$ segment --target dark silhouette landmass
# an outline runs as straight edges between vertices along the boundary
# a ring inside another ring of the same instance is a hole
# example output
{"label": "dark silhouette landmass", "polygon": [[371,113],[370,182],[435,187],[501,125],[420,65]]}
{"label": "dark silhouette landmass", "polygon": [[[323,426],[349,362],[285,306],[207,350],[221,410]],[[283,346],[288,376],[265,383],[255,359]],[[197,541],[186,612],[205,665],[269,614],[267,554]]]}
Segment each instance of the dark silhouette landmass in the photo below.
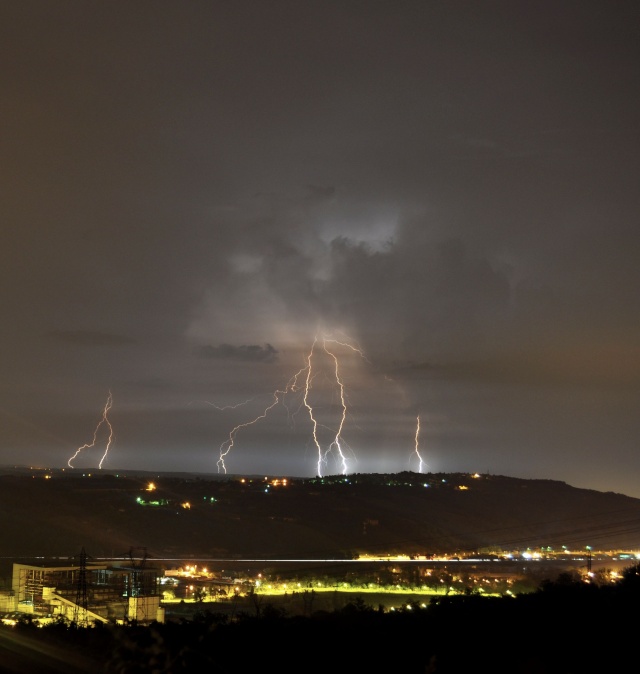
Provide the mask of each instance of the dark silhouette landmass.
{"label": "dark silhouette landmass", "polygon": [[488,475],[415,473],[342,475],[317,478],[278,478],[176,474],[7,468],[0,470],[0,539],[4,557],[71,557],[84,548],[93,557],[117,557],[134,548],[146,548],[150,557],[289,559],[342,559],[365,555],[410,555],[465,554],[480,550],[495,553],[528,548],[623,550],[640,549],[640,500],[617,493],[576,488],[560,481]]}
{"label": "dark silhouette landmass", "polygon": [[[0,471],[0,538],[3,558],[69,557],[86,548],[95,557],[121,555],[132,548],[149,550],[149,556],[306,559],[342,559],[357,555],[470,553],[484,549],[488,555],[515,549],[565,549],[633,550],[638,548],[640,500],[623,495],[580,489],[554,480],[529,480],[491,475],[401,473],[340,476],[312,479],[225,476],[216,478],[183,474],[59,471],[10,468]],[[466,595],[434,595],[426,605],[410,603],[392,611],[368,603],[366,594],[332,611],[317,609],[292,616],[275,603],[264,603],[232,615],[203,609],[189,616],[146,625],[97,624],[89,629],[61,622],[38,628],[26,617],[12,627],[0,625],[0,674],[196,674],[293,673],[450,674],[473,671],[513,674],[555,674],[626,671],[636,657],[634,611],[640,597],[640,567],[632,561],[615,583],[569,571],[542,581],[536,590],[512,596],[481,596],[470,588]]]}

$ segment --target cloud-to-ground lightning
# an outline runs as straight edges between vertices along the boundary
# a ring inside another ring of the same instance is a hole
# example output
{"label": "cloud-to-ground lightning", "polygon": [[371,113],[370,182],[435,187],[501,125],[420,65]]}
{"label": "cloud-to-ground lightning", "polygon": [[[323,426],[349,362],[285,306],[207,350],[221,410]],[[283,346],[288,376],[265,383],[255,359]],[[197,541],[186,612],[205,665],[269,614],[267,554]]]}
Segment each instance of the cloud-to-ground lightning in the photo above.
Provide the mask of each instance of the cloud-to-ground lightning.
{"label": "cloud-to-ground lightning", "polygon": [[225,473],[227,472],[225,462],[225,458],[234,445],[236,433],[241,429],[254,424],[260,420],[265,418],[270,410],[278,404],[282,395],[286,393],[285,391],[276,390],[273,394],[273,402],[266,408],[262,414],[249,421],[236,425],[229,434],[229,438],[221,444],[219,458],[217,464],[219,473],[221,469]]}
{"label": "cloud-to-ground lightning", "polygon": [[[339,390],[340,399],[342,411],[340,421],[334,439],[326,452],[331,452],[334,447],[340,458],[343,474],[347,473],[347,461],[341,445],[341,436],[347,413],[347,408],[345,398],[344,384],[340,376],[339,363],[338,359],[334,352],[327,349],[326,340],[323,344],[325,352],[330,355],[334,362],[335,368],[335,380]],[[322,456],[319,456],[319,460],[318,465],[320,470]]]}
{"label": "cloud-to-ground lightning", "polygon": [[113,438],[113,428],[108,418],[108,413],[112,407],[113,401],[111,391],[109,391],[107,400],[103,410],[102,418],[97,425],[94,431],[93,437],[93,441],[78,448],[73,455],[69,458],[68,463],[69,467],[73,468],[72,463],[83,450],[94,447],[97,441],[98,432],[101,426],[104,424],[108,427],[108,436],[105,449],[101,459],[98,464],[98,468],[101,469],[104,461],[109,451]]}
{"label": "cloud-to-ground lightning", "polygon": [[420,417],[421,416],[417,415],[416,429],[415,436],[415,446],[414,450],[419,462],[418,470],[419,474],[423,472],[424,463],[419,450],[419,445],[420,423]]}
{"label": "cloud-to-ground lightning", "polygon": [[[213,407],[219,411],[224,411],[234,409],[236,409],[245,405],[252,401],[252,399],[247,399],[245,401],[231,405],[220,406],[210,401],[205,400],[197,401],[202,403]],[[195,401],[191,401],[188,405],[192,405]]]}
{"label": "cloud-to-ground lightning", "polygon": [[[302,407],[306,408],[312,427],[312,437],[317,453],[317,475],[322,476],[324,467],[327,463],[330,454],[336,454],[343,474],[347,474],[348,460],[344,448],[346,444],[342,436],[347,416],[347,398],[336,347],[345,347],[355,352],[367,361],[362,350],[348,342],[342,341],[324,335],[315,337],[303,365],[288,381],[285,387],[274,391],[271,402],[261,413],[251,420],[236,425],[231,431],[227,440],[221,444],[217,463],[218,471],[227,472],[225,460],[235,443],[237,433],[242,429],[252,425],[267,417],[270,411],[280,403],[286,408],[291,420]],[[331,381],[336,391],[340,406],[340,415],[333,428],[319,422],[312,397],[313,381],[320,372],[321,366],[315,364],[319,357],[319,345],[332,364]],[[301,396],[297,411],[291,414],[285,398],[294,395]],[[320,427],[331,430],[332,439],[324,449],[319,436]]]}

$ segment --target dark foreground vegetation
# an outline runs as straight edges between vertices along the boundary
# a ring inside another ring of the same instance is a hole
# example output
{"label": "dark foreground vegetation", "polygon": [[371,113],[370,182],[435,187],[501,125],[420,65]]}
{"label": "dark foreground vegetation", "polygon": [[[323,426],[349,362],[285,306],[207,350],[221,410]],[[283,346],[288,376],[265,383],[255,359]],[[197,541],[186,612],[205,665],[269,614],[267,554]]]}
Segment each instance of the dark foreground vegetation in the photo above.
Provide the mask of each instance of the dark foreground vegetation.
{"label": "dark foreground vegetation", "polygon": [[290,616],[269,604],[253,615],[239,614],[231,621],[228,616],[204,611],[189,619],[149,625],[99,625],[89,629],[61,623],[38,628],[28,622],[0,629],[0,673],[46,674],[55,672],[103,674],[236,674],[272,671],[281,674],[328,672],[335,674],[374,673],[456,674],[464,672],[491,672],[501,674],[581,674],[631,671],[628,664],[637,660],[637,630],[635,615],[640,597],[640,564],[626,568],[617,583],[604,585],[589,584],[576,574],[566,573],[551,581],[544,581],[536,591],[509,597],[488,597],[477,595],[438,597],[425,607],[406,605],[395,611],[385,611],[357,599],[338,611],[313,613],[309,616]]}

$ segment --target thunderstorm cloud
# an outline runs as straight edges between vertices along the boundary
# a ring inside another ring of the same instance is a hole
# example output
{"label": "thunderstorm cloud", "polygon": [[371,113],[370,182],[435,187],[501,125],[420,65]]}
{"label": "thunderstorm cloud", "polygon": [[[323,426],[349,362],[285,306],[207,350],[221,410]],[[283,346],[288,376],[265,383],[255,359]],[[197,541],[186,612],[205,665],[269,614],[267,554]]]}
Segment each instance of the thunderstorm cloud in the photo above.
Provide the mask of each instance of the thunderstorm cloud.
{"label": "thunderstorm cloud", "polygon": [[206,358],[244,361],[253,362],[257,361],[271,363],[276,361],[278,356],[278,352],[270,343],[263,346],[255,345],[244,345],[236,346],[228,344],[222,344],[218,346],[205,345],[200,350],[200,355]]}
{"label": "thunderstorm cloud", "polygon": [[120,346],[132,344],[136,341],[123,335],[87,330],[59,330],[48,333],[48,337],[58,341],[76,345],[87,346]]}
{"label": "thunderstorm cloud", "polygon": [[[362,353],[337,347],[348,409],[343,432],[360,471],[406,469],[419,413],[426,462],[432,469],[489,472],[570,480],[574,483],[639,495],[640,377],[640,194],[638,2],[583,0],[491,3],[403,1],[399,2],[169,2],[140,3],[114,0],[107,3],[3,3],[0,39],[6,50],[2,71],[3,117],[0,151],[5,166],[0,201],[6,229],[0,248],[0,305],[2,338],[0,451],[6,460],[57,465],[104,406],[105,391],[114,392],[113,424],[118,440],[109,459],[123,467],[215,470],[216,450],[236,425],[261,416],[276,390],[301,369],[318,334],[358,346]],[[290,417],[278,404],[250,430],[243,428],[227,460],[232,471],[314,473],[307,416],[291,400]],[[325,432],[335,432],[335,390],[327,396]],[[316,392],[331,380],[318,375]]]}

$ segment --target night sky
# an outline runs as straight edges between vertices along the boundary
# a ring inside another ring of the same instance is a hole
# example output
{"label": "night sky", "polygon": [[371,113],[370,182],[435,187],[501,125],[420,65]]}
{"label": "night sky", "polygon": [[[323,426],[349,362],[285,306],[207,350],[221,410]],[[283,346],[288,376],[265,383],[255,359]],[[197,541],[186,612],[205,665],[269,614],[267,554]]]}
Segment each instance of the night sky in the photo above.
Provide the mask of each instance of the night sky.
{"label": "night sky", "polygon": [[0,138],[2,236],[0,246],[0,463],[63,468],[81,445],[72,469],[96,469],[114,432],[102,469],[301,476],[378,472],[475,472],[566,481],[573,486],[640,496],[640,5],[636,2],[472,2],[415,0],[41,1],[3,2],[0,14],[2,128]]}

